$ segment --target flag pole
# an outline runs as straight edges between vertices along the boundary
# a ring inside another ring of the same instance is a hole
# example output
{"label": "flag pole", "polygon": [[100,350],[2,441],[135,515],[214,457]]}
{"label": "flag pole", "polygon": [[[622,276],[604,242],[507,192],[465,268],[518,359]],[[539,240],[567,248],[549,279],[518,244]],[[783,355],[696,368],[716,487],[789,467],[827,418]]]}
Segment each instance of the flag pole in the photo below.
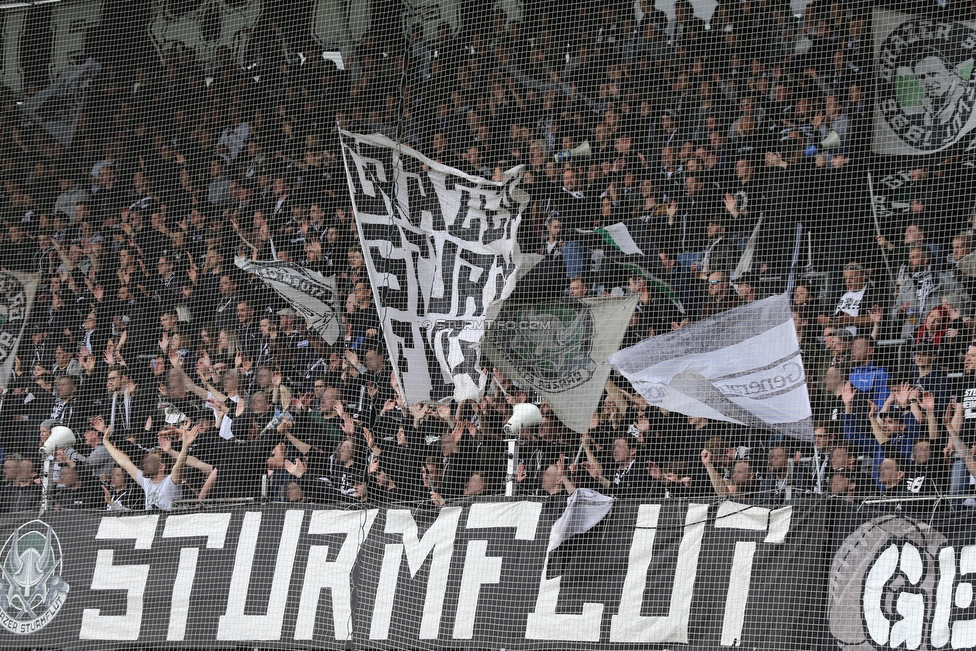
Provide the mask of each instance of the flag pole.
{"label": "flag pole", "polygon": [[[875,195],[873,185],[873,179],[870,171],[868,171],[867,175],[869,190],[871,197],[871,208],[877,235],[882,236],[876,205],[874,199]],[[891,269],[887,254],[884,247],[880,247],[881,249],[883,259],[890,280],[893,284],[896,279]]]}

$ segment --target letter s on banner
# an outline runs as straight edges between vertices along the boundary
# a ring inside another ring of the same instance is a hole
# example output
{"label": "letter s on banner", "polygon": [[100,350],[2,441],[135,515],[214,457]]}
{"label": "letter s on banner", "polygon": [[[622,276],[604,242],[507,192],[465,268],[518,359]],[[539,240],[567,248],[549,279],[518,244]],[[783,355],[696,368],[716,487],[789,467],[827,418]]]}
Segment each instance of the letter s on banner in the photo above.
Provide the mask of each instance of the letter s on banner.
{"label": "letter s on banner", "polygon": [[[83,612],[79,640],[137,640],[141,630],[144,595],[150,569],[150,565],[113,565],[114,551],[110,549],[98,550],[91,590],[126,590],[126,615],[102,616],[98,608],[86,608]],[[95,539],[100,540],[135,540],[134,549],[147,550],[151,548],[159,516],[150,515],[120,518],[116,517],[102,517]]]}

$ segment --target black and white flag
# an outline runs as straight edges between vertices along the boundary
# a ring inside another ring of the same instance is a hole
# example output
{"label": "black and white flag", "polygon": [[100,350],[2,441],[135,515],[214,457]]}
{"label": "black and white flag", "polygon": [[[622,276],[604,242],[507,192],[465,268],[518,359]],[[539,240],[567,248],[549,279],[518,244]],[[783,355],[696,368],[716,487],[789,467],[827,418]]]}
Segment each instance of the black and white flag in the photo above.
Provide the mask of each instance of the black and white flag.
{"label": "black and white flag", "polygon": [[812,415],[803,365],[788,294],[781,294],[727,311],[669,334],[649,338],[610,357],[609,363],[629,380],[638,392],[651,404],[673,412],[773,430],[800,438],[812,437]]}
{"label": "black and white flag", "polygon": [[94,78],[101,70],[101,65],[90,57],[84,64],[68,67],[59,75],[56,81],[24,102],[20,107],[29,118],[44,129],[65,148],[70,148],[87,91]]}
{"label": "black and white flag", "polygon": [[334,277],[325,277],[320,274],[297,265],[274,261],[255,261],[237,256],[234,263],[243,271],[254,274],[274,290],[305,319],[310,322],[315,331],[331,346],[340,338],[341,330],[336,313],[336,286]]}
{"label": "black and white flag", "polygon": [[340,130],[346,172],[365,259],[392,365],[408,404],[453,397],[458,400],[478,398],[485,381],[479,365],[479,347],[484,329],[491,327],[504,299],[510,295],[516,283],[541,257],[521,254],[515,237],[529,196],[519,187],[523,171],[521,166],[505,172],[500,183],[475,177],[433,161],[382,136],[353,134]]}
{"label": "black and white flag", "polygon": [[38,283],[37,274],[4,271],[0,271],[0,395],[4,392],[13,372],[17,350],[32,308]]}
{"label": "black and white flag", "polygon": [[976,125],[976,80],[973,75],[976,40],[976,23],[919,17],[876,7],[873,17],[873,25],[877,75],[876,84],[873,149],[875,153],[889,155],[920,155],[940,152],[960,142]]}

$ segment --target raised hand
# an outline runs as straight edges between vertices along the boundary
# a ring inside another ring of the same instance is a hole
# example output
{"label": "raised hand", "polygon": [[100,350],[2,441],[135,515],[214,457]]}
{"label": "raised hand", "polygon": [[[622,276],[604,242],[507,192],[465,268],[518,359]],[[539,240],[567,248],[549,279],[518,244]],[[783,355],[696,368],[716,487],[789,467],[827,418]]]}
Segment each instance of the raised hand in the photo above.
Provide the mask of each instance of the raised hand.
{"label": "raised hand", "polygon": [[298,459],[294,462],[288,459],[285,459],[284,466],[287,472],[292,475],[300,478],[305,474],[307,467],[305,463],[302,459]]}
{"label": "raised hand", "polygon": [[842,400],[845,406],[850,406],[857,392],[857,389],[853,387],[850,382],[846,382],[842,390]]}

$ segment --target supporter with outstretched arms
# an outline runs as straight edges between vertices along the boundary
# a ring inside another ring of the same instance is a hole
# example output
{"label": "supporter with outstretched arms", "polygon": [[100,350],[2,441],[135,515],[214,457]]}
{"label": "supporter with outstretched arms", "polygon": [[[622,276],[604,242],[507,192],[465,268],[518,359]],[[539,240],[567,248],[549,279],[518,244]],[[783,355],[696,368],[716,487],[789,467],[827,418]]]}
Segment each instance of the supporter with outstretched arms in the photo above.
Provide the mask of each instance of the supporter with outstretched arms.
{"label": "supporter with outstretched arms", "polygon": [[182,499],[182,476],[189,450],[198,433],[196,428],[189,430],[183,437],[183,446],[170,472],[160,452],[155,451],[146,455],[142,462],[142,469],[137,468],[126,454],[120,451],[111,441],[112,428],[97,420],[93,425],[103,436],[103,443],[113,458],[133,479],[145,492],[145,510],[172,510],[174,502]]}

